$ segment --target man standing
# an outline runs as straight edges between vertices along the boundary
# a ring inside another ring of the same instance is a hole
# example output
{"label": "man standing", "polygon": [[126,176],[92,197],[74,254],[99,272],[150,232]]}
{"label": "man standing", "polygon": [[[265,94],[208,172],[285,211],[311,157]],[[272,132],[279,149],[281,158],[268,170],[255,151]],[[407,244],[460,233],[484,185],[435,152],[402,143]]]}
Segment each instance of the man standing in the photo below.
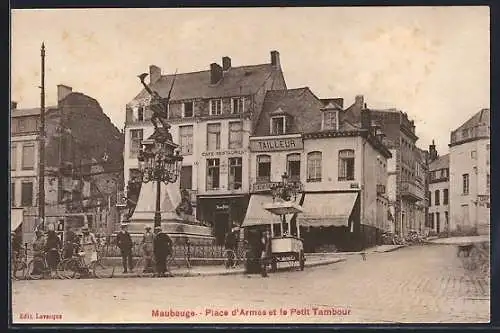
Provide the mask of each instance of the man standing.
{"label": "man standing", "polygon": [[124,269],[123,273],[127,273],[127,264],[131,273],[133,271],[132,252],[132,242],[130,234],[128,232],[128,225],[125,223],[121,223],[121,230],[117,236],[117,245],[120,249],[122,260],[123,267]]}
{"label": "man standing", "polygon": [[[37,228],[35,232],[35,238],[32,245],[33,249],[33,257],[36,258],[41,259],[34,262],[38,263],[41,263],[43,259],[44,253],[45,243],[45,239],[41,230]],[[36,275],[41,274],[43,268],[38,265],[34,265],[32,274]]]}
{"label": "man standing", "polygon": [[73,256],[74,252],[74,247],[77,242],[78,244],[78,238],[76,234],[74,232],[71,227],[68,227],[68,229],[64,238],[65,243],[64,250],[64,258],[70,258]]}
{"label": "man standing", "polygon": [[271,255],[271,241],[270,232],[266,230],[262,233],[261,240],[261,250],[262,248],[261,257],[261,273],[262,277],[266,277],[268,276],[267,271],[267,267],[269,263]]}
{"label": "man standing", "polygon": [[238,229],[234,228],[228,232],[225,239],[225,248],[228,259],[226,263],[226,268],[230,268],[234,266],[235,254],[236,249],[237,245],[237,240],[236,233]]}
{"label": "man standing", "polygon": [[171,254],[172,242],[168,234],[162,232],[161,228],[162,227],[158,226],[154,228],[155,235],[154,240],[154,254],[156,263],[156,267],[157,273],[159,277],[164,277],[167,269],[166,264],[166,260],[169,254]]}
{"label": "man standing", "polygon": [[151,232],[151,227],[147,226],[146,225],[145,230],[146,230],[143,236],[142,245],[143,254],[145,261],[145,266],[143,271],[144,273],[148,273],[153,272],[152,262],[153,248],[154,235]]}
{"label": "man standing", "polygon": [[51,276],[54,277],[57,269],[57,265],[59,264],[59,253],[61,246],[61,242],[59,238],[54,229],[55,229],[53,224],[49,224],[49,229],[47,233],[47,237],[45,245],[45,250],[47,254],[47,263],[49,267],[51,272]]}

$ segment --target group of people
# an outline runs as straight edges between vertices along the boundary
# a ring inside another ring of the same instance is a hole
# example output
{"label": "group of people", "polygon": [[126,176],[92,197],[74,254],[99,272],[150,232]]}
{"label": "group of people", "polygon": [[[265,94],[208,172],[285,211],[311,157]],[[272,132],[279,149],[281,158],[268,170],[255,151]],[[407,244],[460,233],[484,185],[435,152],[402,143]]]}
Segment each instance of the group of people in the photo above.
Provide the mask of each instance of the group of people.
{"label": "group of people", "polygon": [[[151,232],[151,227],[146,226],[141,243],[145,265],[143,268],[143,273],[152,273],[156,270],[157,276],[162,277],[166,276],[167,268],[167,257],[172,254],[172,248],[173,244],[171,239],[168,234],[163,232],[160,226],[156,226],[154,229],[154,233]],[[133,268],[132,252],[133,244],[131,236],[128,231],[128,223],[121,223],[121,230],[117,235],[117,245],[119,248],[121,253],[123,269],[123,273],[133,272]],[[153,257],[154,259],[155,269],[153,266]]]}

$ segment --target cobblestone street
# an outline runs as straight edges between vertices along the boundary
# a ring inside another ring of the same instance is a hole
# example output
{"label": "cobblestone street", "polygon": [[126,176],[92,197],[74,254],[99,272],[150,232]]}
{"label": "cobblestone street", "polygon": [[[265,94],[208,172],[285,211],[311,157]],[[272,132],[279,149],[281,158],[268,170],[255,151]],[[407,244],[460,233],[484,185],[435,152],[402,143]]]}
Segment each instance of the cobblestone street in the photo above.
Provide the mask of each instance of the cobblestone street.
{"label": "cobblestone street", "polygon": [[[216,276],[181,278],[130,278],[126,279],[15,281],[12,290],[14,322],[43,322],[53,324],[59,322],[96,323],[154,323],[235,322],[344,323],[488,322],[490,314],[489,283],[485,278],[469,275],[462,267],[454,246],[440,245],[427,245],[404,248],[393,252],[368,254],[365,262],[359,255],[350,255],[345,262],[309,268],[302,272],[280,272],[265,278],[255,275]],[[179,312],[173,317],[151,315],[154,309],[162,311],[194,311],[191,316]],[[329,310],[333,308],[344,308],[351,311],[343,315],[320,314],[313,309]],[[59,319],[36,319],[37,315],[61,315]],[[215,316],[216,312],[225,310],[228,315]],[[257,310],[266,310],[266,315],[258,315]],[[30,319],[20,319],[22,315],[33,317]],[[242,313],[240,309],[257,312]],[[236,308],[238,316],[231,316]],[[276,315],[268,314],[275,309]]]}

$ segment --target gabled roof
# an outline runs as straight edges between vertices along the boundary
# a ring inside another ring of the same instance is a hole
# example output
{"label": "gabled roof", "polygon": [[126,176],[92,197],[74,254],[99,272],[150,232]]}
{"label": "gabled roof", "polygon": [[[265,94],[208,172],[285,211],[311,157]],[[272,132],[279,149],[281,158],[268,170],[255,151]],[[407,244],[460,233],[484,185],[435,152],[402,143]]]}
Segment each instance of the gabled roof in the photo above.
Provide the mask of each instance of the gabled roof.
{"label": "gabled roof", "polygon": [[[195,72],[177,74],[175,77],[175,82],[173,86],[170,101],[203,98],[212,98],[249,95],[253,94],[261,88],[266,80],[270,79],[273,72],[278,70],[270,64],[261,64],[248,66],[232,67],[228,70],[223,72],[223,78],[216,84],[211,84],[210,75],[210,70]],[[167,97],[174,79],[174,75],[162,75],[158,81],[152,84],[151,88],[159,93],[160,96]],[[143,89],[134,99],[134,101],[141,100],[149,98],[149,94]]]}
{"label": "gabled roof", "polygon": [[[11,110],[11,117],[14,118],[27,116],[31,116],[40,115],[40,109],[39,107],[37,108],[31,108],[15,109]],[[50,106],[45,108],[46,113],[55,109],[57,109],[57,106]]]}
{"label": "gabled roof", "polygon": [[441,156],[429,164],[429,171],[438,170],[446,168],[449,168],[449,154],[448,154]]}
{"label": "gabled roof", "polygon": [[486,108],[481,110],[474,115],[470,118],[458,128],[453,132],[455,132],[461,130],[475,127],[481,124],[490,125],[490,109]]}

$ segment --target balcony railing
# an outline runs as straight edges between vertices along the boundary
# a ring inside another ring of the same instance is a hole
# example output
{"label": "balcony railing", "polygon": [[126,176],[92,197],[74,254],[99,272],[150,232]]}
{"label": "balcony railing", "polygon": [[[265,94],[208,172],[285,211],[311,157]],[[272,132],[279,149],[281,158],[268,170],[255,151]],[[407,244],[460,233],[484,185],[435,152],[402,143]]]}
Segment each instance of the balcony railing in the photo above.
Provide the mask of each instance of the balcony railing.
{"label": "balcony railing", "polygon": [[424,189],[413,182],[403,182],[401,185],[401,196],[410,200],[415,201],[420,201],[425,199]]}

